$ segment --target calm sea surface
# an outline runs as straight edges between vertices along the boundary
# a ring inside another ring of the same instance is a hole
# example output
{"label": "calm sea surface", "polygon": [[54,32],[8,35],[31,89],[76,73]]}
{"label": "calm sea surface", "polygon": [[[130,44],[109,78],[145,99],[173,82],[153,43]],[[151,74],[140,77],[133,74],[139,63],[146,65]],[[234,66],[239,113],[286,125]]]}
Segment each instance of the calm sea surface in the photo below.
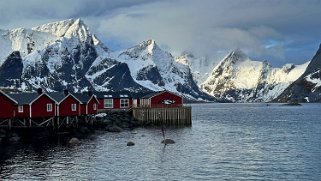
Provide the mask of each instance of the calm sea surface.
{"label": "calm sea surface", "polygon": [[[13,149],[10,157],[0,161],[0,180],[127,180],[280,180],[317,181],[321,180],[321,104],[306,104],[297,107],[283,106],[276,104],[224,104],[193,104],[193,126],[189,128],[166,129],[166,137],[175,140],[177,144],[164,146],[160,143],[162,139],[161,129],[151,128],[147,129],[141,128],[131,131],[126,131],[119,133],[101,133],[82,140],[82,144],[71,147],[59,143],[51,144],[32,144]],[[132,147],[126,147],[127,141],[133,141],[136,145]]]}

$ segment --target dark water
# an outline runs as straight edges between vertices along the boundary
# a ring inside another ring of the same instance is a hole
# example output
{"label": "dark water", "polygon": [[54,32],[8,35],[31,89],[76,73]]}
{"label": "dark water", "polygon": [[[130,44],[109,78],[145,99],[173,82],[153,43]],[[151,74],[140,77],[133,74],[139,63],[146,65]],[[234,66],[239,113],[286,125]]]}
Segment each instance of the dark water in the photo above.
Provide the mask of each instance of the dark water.
{"label": "dark water", "polygon": [[[166,137],[175,140],[176,144],[164,147],[161,143],[162,135],[160,129],[146,129],[140,128],[133,131],[127,131],[120,133],[109,133],[99,134],[87,139],[82,140],[82,145],[69,147],[62,144],[44,145],[40,144],[25,146],[14,151],[10,157],[0,162],[0,180],[83,180],[292,180],[303,180],[316,181],[321,179],[321,104],[307,104],[297,107],[292,107],[276,105],[256,104],[204,104],[202,105],[193,105],[193,124],[192,128],[167,129]],[[126,147],[127,141],[133,141],[136,145],[132,147]]]}

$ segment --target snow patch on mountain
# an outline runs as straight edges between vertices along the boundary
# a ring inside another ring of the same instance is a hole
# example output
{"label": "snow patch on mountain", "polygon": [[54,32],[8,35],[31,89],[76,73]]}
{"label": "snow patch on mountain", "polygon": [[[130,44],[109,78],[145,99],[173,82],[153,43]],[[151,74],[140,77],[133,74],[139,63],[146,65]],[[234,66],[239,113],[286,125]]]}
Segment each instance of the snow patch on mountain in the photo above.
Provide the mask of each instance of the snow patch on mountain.
{"label": "snow patch on mountain", "polygon": [[321,87],[321,81],[320,76],[316,77],[314,76],[316,75],[320,75],[321,73],[321,71],[316,71],[315,73],[307,75],[305,78],[305,80],[315,85],[314,86],[312,89],[312,93],[313,92],[320,87]]}

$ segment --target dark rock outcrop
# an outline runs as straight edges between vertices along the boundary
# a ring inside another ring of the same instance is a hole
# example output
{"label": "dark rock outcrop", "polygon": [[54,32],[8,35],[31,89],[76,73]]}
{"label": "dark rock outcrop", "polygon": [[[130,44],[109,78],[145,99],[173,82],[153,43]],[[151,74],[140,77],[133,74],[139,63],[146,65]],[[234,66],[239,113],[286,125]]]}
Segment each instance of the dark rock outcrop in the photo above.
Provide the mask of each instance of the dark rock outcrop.
{"label": "dark rock outcrop", "polygon": [[15,51],[10,54],[0,68],[0,86],[7,87],[13,86],[20,87],[22,71],[23,69],[23,65],[21,57],[19,52],[17,51]]}
{"label": "dark rock outcrop", "polygon": [[289,102],[293,101],[304,102],[321,102],[321,86],[316,82],[321,82],[321,44],[318,50],[312,59],[305,72],[294,82],[278,97],[273,101],[277,102]]}

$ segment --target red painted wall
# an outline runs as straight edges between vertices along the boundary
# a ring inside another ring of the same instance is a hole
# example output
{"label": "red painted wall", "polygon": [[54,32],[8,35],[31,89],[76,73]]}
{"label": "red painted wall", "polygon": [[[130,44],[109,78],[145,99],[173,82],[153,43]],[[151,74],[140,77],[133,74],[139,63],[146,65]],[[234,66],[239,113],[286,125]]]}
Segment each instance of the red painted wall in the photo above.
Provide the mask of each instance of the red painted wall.
{"label": "red painted wall", "polygon": [[[172,94],[168,92],[163,92],[151,98],[151,107],[178,107],[182,106],[182,97],[178,96],[174,94]],[[161,103],[165,100],[173,100],[176,102],[172,104],[165,104]]]}
{"label": "red painted wall", "polygon": [[0,92],[0,119],[12,118],[15,114],[15,103]]}
{"label": "red painted wall", "polygon": [[104,99],[98,99],[99,103],[98,105],[98,109],[105,109],[104,106]]}
{"label": "red painted wall", "polygon": [[120,109],[120,99],[119,98],[115,98],[114,100],[113,98],[113,109]]}
{"label": "red painted wall", "polygon": [[[32,114],[32,118],[37,117],[51,117],[55,116],[56,109],[55,102],[52,100],[46,95],[43,95],[39,98],[34,102],[33,102],[31,110]],[[52,105],[52,110],[51,112],[47,112],[47,103],[51,103]]]}
{"label": "red painted wall", "polygon": [[[105,99],[102,98],[98,99],[99,101],[98,109],[128,109],[132,107],[132,98],[113,98],[113,108],[104,108],[104,100]],[[121,108],[120,105],[120,99],[129,99],[129,106],[126,108]]]}
{"label": "red painted wall", "polygon": [[[79,115],[80,111],[80,108],[79,103],[74,97],[70,96],[69,96],[59,104],[59,116],[75,116]],[[72,111],[71,105],[73,104],[76,104],[76,111]]]}
{"label": "red painted wall", "polygon": [[86,106],[88,105],[84,104],[79,105],[81,106],[81,110],[80,113],[81,115],[85,115],[86,113]]}
{"label": "red painted wall", "polygon": [[29,118],[30,114],[29,105],[27,104],[28,105],[23,105],[23,112],[19,113],[18,110],[18,105],[15,106],[15,111],[17,119],[18,118]]}
{"label": "red painted wall", "polygon": [[[92,97],[89,101],[88,105],[87,103],[88,108],[87,106],[88,112],[88,114],[97,114],[98,107],[98,103],[96,99]],[[94,104],[96,104],[96,110],[94,110]]]}

